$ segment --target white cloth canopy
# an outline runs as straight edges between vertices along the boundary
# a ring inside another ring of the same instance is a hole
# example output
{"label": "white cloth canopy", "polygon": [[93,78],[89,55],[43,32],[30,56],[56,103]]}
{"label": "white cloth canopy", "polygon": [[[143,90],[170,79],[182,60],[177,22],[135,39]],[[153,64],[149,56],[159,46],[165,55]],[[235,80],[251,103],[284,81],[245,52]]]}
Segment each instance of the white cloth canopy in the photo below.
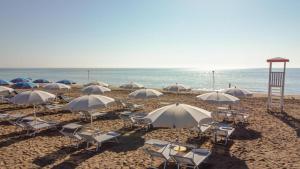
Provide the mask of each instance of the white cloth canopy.
{"label": "white cloth canopy", "polygon": [[181,84],[176,84],[178,83],[174,84],[168,86],[164,88],[164,90],[173,92],[186,91],[190,90],[191,88],[188,86]]}
{"label": "white cloth canopy", "polygon": [[234,88],[230,88],[222,90],[222,92],[236,97],[243,97],[252,96],[252,93],[249,91],[248,90],[235,87]]}
{"label": "white cloth canopy", "polygon": [[106,87],[110,86],[106,83],[98,81],[95,81],[91,82],[85,85],[86,86],[97,85],[105,87]]}
{"label": "white cloth canopy", "polygon": [[0,95],[7,95],[14,91],[14,89],[7,87],[3,86],[0,86]]}
{"label": "white cloth canopy", "polygon": [[231,95],[219,92],[210,92],[212,93],[208,93],[197,96],[197,98],[210,103],[221,104],[234,104],[239,102],[239,99],[237,97],[231,96]]}
{"label": "white cloth canopy", "polygon": [[152,89],[140,89],[138,90],[137,90],[129,94],[129,97],[132,98],[138,99],[142,99],[157,98],[163,95],[164,94],[156,90]]}
{"label": "white cloth canopy", "polygon": [[89,94],[87,95],[94,94],[104,94],[102,93],[111,91],[110,89],[99,85],[92,85],[88,86],[82,89],[82,92],[85,94]]}
{"label": "white cloth canopy", "polygon": [[145,87],[141,84],[133,82],[130,83],[121,85],[120,88],[129,89],[140,89]]}
{"label": "white cloth canopy", "polygon": [[46,85],[43,87],[47,90],[69,90],[71,87],[67,85],[60,83],[50,83]]}
{"label": "white cloth canopy", "polygon": [[147,118],[151,120],[153,127],[158,127],[179,128],[192,128],[202,124],[207,124],[211,122],[212,121],[211,116],[211,112],[205,110],[197,107],[185,104],[180,104],[176,104],[168,105],[153,111],[146,116],[145,118]]}
{"label": "white cloth canopy", "polygon": [[66,107],[71,111],[87,111],[94,110],[94,109],[106,107],[107,105],[115,101],[113,98],[108,97],[100,95],[86,95],[77,98],[73,100],[69,103],[68,103]]}
{"label": "white cloth canopy", "polygon": [[55,97],[56,96],[52,94],[47,92],[38,90],[33,90],[35,91],[27,91],[20,93],[13,97],[10,101],[15,104],[26,105],[36,105],[44,103],[48,101],[50,100],[48,99],[54,99]]}

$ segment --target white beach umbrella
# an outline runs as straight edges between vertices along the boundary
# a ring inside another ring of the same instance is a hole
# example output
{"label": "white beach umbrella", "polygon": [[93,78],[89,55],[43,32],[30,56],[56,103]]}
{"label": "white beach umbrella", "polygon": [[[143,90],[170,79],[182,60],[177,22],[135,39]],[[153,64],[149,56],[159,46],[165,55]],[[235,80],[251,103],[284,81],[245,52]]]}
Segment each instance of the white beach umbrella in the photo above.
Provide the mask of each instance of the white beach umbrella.
{"label": "white beach umbrella", "polygon": [[138,99],[142,99],[157,98],[163,95],[164,94],[156,90],[152,89],[140,89],[138,90],[137,90],[129,94],[129,97],[132,98]]}
{"label": "white beach umbrella", "polygon": [[222,92],[236,97],[243,97],[252,96],[253,94],[249,91],[245,89],[242,89],[235,87],[234,88],[230,88],[222,90]]}
{"label": "white beach umbrella", "polygon": [[199,125],[203,124],[207,124],[211,122],[212,121],[211,116],[211,112],[205,110],[197,107],[185,104],[180,104],[176,103],[178,104],[174,104],[163,107],[153,111],[146,116],[146,118],[150,119],[152,123],[153,127],[158,127],[179,128],[192,128]]}
{"label": "white beach umbrella", "polygon": [[164,90],[174,92],[187,91],[191,89],[190,87],[185,85],[176,83],[177,84],[173,84],[168,86],[164,88]]}
{"label": "white beach umbrella", "polygon": [[108,92],[112,90],[110,89],[102,86],[96,85],[90,85],[92,86],[88,86],[82,89],[82,92],[85,94],[89,94],[87,95],[94,94],[103,94],[104,92]]}
{"label": "white beach umbrella", "polygon": [[35,106],[40,104],[45,103],[51,99],[54,99],[55,97],[56,96],[52,94],[44,91],[36,90],[32,90],[34,91],[27,91],[20,93],[13,97],[10,101],[15,104],[24,105],[33,105],[34,107],[34,113],[36,117],[35,110]]}
{"label": "white beach umbrella", "polygon": [[91,82],[85,85],[86,86],[97,85],[105,87],[106,87],[110,86],[106,83],[98,81],[95,81]]}
{"label": "white beach umbrella", "polygon": [[197,98],[210,103],[221,104],[234,104],[239,102],[239,99],[237,97],[231,96],[231,95],[219,92],[210,92],[212,93],[208,93],[197,96]]}
{"label": "white beach umbrella", "polygon": [[67,85],[60,83],[50,83],[44,86],[43,87],[47,90],[53,90],[51,91],[55,90],[54,91],[64,90],[68,90],[72,88],[68,85]]}
{"label": "white beach umbrella", "polygon": [[7,87],[3,86],[0,86],[0,95],[7,95],[14,91],[14,89]]}
{"label": "white beach umbrella", "polygon": [[108,97],[100,95],[87,95],[76,98],[69,103],[67,105],[67,109],[68,109],[75,112],[82,111],[88,111],[96,109],[105,107],[109,104],[115,101],[113,98]]}
{"label": "white beach umbrella", "polygon": [[141,84],[133,82],[129,82],[131,83],[121,85],[120,88],[129,89],[140,89],[145,87]]}

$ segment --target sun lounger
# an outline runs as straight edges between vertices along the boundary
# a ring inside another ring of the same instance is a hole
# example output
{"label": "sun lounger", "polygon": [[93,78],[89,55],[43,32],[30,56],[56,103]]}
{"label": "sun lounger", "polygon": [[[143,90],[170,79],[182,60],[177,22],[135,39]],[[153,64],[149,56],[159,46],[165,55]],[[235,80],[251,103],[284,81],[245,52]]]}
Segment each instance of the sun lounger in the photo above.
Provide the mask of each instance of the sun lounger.
{"label": "sun lounger", "polygon": [[223,123],[219,123],[215,128],[214,133],[214,142],[216,143],[218,142],[218,138],[221,138],[221,140],[224,140],[224,145],[227,145],[228,141],[230,138],[230,137],[235,130],[236,129],[228,125]]}
{"label": "sun lounger", "polygon": [[175,155],[177,152],[174,150],[170,148],[171,144],[168,144],[166,145],[157,151],[156,151],[146,148],[143,150],[150,156],[151,160],[151,166],[152,166],[154,159],[159,159],[163,161],[164,168],[163,166],[164,169],[165,169],[167,165],[167,163],[171,158],[170,154],[171,155]]}
{"label": "sun lounger", "polygon": [[211,153],[209,150],[205,149],[193,149],[188,153],[184,155],[170,155],[175,162],[176,162],[177,166],[178,169],[181,167],[192,168],[196,169],[195,168],[199,169],[199,165],[205,161],[211,154]]}
{"label": "sun lounger", "polygon": [[52,113],[54,111],[55,112],[63,109],[64,107],[64,105],[60,104],[50,104],[42,106],[47,110],[51,111]]}
{"label": "sun lounger", "polygon": [[132,103],[127,103],[120,100],[116,100],[116,103],[121,106],[122,106],[123,109],[128,110],[134,112],[132,111],[136,111],[144,109],[144,106],[142,105],[140,105]]}
{"label": "sun lounger", "polygon": [[247,121],[248,123],[249,114],[243,113],[236,113],[234,116],[234,120],[235,124],[241,123],[242,124],[246,123]]}
{"label": "sun lounger", "polygon": [[57,129],[57,127],[58,123],[53,121],[48,121],[42,120],[38,118],[35,118],[30,116],[17,121],[16,124],[16,125],[20,127],[24,130],[26,130],[26,135],[31,136],[35,136],[35,134],[36,134],[43,130],[52,129]]}
{"label": "sun lounger", "polygon": [[142,116],[131,116],[130,118],[132,125],[131,123],[132,128],[133,126],[138,127],[142,129],[145,129],[147,132],[150,128],[151,124],[152,121],[149,119]]}
{"label": "sun lounger", "polygon": [[80,116],[81,119],[85,121],[92,120],[102,117],[108,114],[104,112],[79,112]]}
{"label": "sun lounger", "polygon": [[83,138],[86,143],[87,141],[87,146],[88,148],[89,144],[96,144],[96,151],[98,151],[102,144],[102,143],[112,141],[119,143],[118,138],[120,135],[120,134],[115,132],[99,133],[95,133],[95,134],[87,132],[81,132],[77,134]]}
{"label": "sun lounger", "polygon": [[208,124],[205,124],[198,126],[191,129],[193,131],[197,132],[198,136],[198,137],[202,138],[200,137],[209,130],[212,126]]}
{"label": "sun lounger", "polygon": [[9,114],[3,113],[5,114],[0,114],[0,121],[7,121],[12,124],[15,125],[16,122],[21,119],[26,115],[22,114]]}
{"label": "sun lounger", "polygon": [[68,124],[67,124],[61,127],[63,128],[59,131],[59,132],[65,136],[69,138],[71,143],[74,141],[76,144],[74,145],[78,148],[80,143],[84,142],[83,141],[83,140],[77,133],[83,126],[79,124],[75,123],[70,123]]}
{"label": "sun lounger", "polygon": [[72,99],[73,101],[73,98],[66,96],[62,95],[58,95],[57,97],[60,101],[64,103],[69,103]]}

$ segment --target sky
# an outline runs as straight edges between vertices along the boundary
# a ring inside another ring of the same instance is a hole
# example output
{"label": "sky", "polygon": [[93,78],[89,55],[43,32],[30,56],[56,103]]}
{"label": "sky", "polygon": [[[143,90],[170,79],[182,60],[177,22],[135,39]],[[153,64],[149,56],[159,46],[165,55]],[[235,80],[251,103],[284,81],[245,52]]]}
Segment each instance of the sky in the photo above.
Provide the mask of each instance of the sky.
{"label": "sky", "polygon": [[300,67],[300,0],[188,0],[63,0],[0,0],[0,67],[28,68],[35,67],[51,67],[55,68],[60,67],[102,68],[107,67],[115,68],[122,67],[185,67],[203,69],[226,69],[267,67],[266,59],[273,57],[285,57],[290,59],[289,67]]}

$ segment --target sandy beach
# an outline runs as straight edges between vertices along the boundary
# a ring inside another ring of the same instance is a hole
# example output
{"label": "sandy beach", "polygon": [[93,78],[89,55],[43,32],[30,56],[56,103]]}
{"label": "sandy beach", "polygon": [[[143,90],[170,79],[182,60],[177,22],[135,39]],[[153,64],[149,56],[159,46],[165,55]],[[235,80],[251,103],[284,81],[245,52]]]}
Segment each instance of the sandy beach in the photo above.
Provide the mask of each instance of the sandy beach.
{"label": "sandy beach", "polygon": [[[6,122],[1,122],[0,139],[0,169],[33,168],[135,168],[148,168],[150,165],[150,157],[143,151],[145,141],[152,138],[170,141],[174,141],[177,136],[179,136],[179,141],[185,143],[194,144],[200,147],[207,148],[213,151],[212,155],[209,159],[207,164],[201,165],[201,168],[220,169],[261,169],[265,168],[280,169],[296,169],[300,168],[300,116],[299,112],[300,108],[300,102],[299,97],[288,97],[285,101],[286,104],[285,113],[268,113],[266,110],[266,97],[262,95],[253,97],[242,99],[240,105],[243,108],[250,114],[249,123],[244,127],[238,127],[234,133],[228,146],[224,147],[215,146],[211,143],[211,139],[208,136],[201,140],[197,139],[197,134],[187,130],[165,129],[153,129],[148,131],[126,128],[123,127],[123,123],[118,114],[123,111],[120,107],[114,105],[108,108],[109,115],[105,118],[94,121],[94,127],[98,128],[102,131],[116,131],[122,134],[119,144],[109,143],[103,145],[99,152],[95,152],[95,146],[86,149],[85,144],[81,145],[78,149],[70,145],[69,139],[65,137],[56,130],[43,131],[34,137],[17,137],[25,133],[20,129]],[[142,112],[148,113],[157,108],[161,107],[160,103],[165,102],[174,103],[178,102],[193,105],[211,111],[216,110],[216,106],[195,99],[196,94],[173,94],[167,93],[158,100],[151,100],[147,101],[137,100],[130,100],[135,103],[144,104],[145,108]],[[37,116],[44,119],[49,119],[57,121],[62,125],[73,122],[79,122],[79,114],[73,114],[67,111],[55,112],[50,112],[40,111]],[[33,107],[17,108],[12,105],[6,104],[0,104],[0,111],[11,114],[18,113],[23,113],[27,115],[32,115]],[[129,91],[121,90],[114,90],[104,95],[114,98],[127,99]],[[81,94],[79,89],[72,89],[71,96],[76,98]],[[172,168],[176,167],[174,163],[170,163],[167,167]],[[155,167],[161,167],[159,161],[155,161]],[[91,124],[82,122],[82,124],[89,126]]]}

